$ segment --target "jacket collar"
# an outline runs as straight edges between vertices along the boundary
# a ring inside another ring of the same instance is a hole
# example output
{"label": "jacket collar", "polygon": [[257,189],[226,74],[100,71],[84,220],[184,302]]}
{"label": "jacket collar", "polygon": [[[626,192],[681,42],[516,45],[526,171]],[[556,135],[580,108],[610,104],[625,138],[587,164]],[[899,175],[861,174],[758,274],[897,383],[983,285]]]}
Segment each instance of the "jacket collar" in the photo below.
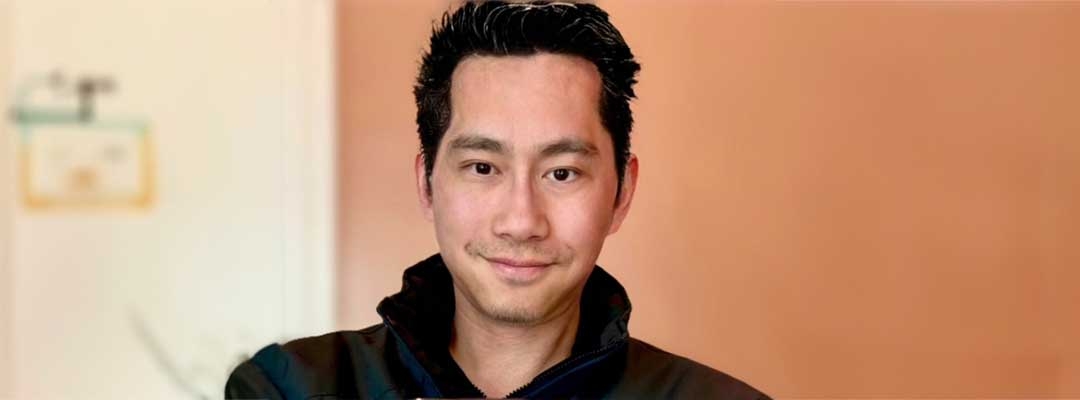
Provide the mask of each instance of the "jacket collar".
{"label": "jacket collar", "polygon": [[[450,356],[449,348],[454,312],[454,292],[452,278],[440,255],[436,254],[404,271],[402,291],[384,299],[377,308],[385,323],[400,340],[409,354],[404,354],[405,363],[421,386],[434,386],[432,395],[451,397],[477,397],[481,395]],[[581,318],[571,358],[586,358],[591,354],[599,354],[598,350],[615,347],[626,342],[629,337],[628,328],[631,305],[625,290],[617,280],[597,265],[586,281],[581,300]]]}

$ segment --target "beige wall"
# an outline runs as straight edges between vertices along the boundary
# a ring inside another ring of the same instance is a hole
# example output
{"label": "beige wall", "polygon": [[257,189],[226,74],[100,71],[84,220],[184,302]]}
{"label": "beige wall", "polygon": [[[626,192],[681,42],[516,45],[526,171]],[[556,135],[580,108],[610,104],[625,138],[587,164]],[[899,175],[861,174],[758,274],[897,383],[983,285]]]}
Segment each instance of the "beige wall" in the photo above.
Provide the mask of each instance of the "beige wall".
{"label": "beige wall", "polygon": [[11,135],[10,123],[5,112],[9,109],[8,94],[11,88],[6,85],[14,59],[10,50],[11,32],[11,9],[12,5],[10,1],[0,0],[0,116],[0,165],[0,399],[11,396],[10,389],[11,385],[10,346],[11,318],[10,314],[12,297],[10,295],[11,291],[10,264],[11,219],[13,194],[12,175],[13,160],[8,155],[13,154],[12,147],[13,139]]}
{"label": "beige wall", "polygon": [[[638,196],[623,231],[609,240],[601,262],[625,284],[636,306],[631,326],[634,335],[728,372],[778,397],[1080,396],[1080,177],[1080,4],[1008,3],[783,3],[764,5],[694,2],[604,2],[643,64],[633,147],[643,162]],[[339,326],[353,329],[377,321],[373,308],[380,298],[397,289],[402,268],[437,250],[430,227],[417,212],[410,162],[417,146],[410,86],[430,24],[446,2],[342,1],[339,15],[341,148]]]}

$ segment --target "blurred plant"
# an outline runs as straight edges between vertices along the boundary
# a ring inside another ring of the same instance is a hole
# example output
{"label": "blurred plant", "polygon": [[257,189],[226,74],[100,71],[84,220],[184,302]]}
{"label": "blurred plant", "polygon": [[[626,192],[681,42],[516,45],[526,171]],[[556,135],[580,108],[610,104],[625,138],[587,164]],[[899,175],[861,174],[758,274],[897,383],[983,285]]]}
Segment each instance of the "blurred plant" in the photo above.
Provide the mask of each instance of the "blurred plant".
{"label": "blurred plant", "polygon": [[[130,322],[139,340],[152,357],[161,373],[165,375],[174,386],[186,396],[193,399],[206,400],[220,397],[229,373],[236,365],[249,358],[248,354],[232,352],[228,349],[237,347],[227,345],[218,335],[213,336],[203,335],[196,345],[197,351],[182,352],[191,356],[182,361],[171,352],[153,332],[145,320],[137,311],[130,311]],[[242,339],[247,336],[241,332],[237,338]]]}

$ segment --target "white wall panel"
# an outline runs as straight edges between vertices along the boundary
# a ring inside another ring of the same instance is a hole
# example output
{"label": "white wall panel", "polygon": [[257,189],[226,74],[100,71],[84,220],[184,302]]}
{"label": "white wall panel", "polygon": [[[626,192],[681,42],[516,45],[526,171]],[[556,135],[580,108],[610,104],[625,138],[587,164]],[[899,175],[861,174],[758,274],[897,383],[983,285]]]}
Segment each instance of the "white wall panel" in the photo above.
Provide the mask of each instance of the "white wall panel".
{"label": "white wall panel", "polygon": [[[26,206],[18,190],[13,196],[10,247],[10,341],[13,398],[178,398],[219,397],[228,371],[243,356],[268,343],[332,330],[333,183],[332,36],[333,5],[330,1],[182,0],[146,1],[13,1],[11,19],[12,86],[57,69],[69,76],[104,74],[115,79],[116,91],[99,97],[97,117],[148,120],[153,145],[155,198],[147,209],[34,209]],[[5,164],[16,156],[15,149],[4,149]]]}
{"label": "white wall panel", "polygon": [[[0,123],[0,156],[0,183],[0,399],[11,396],[10,338],[11,326],[10,312],[11,306],[10,267],[10,245],[13,190],[12,160],[8,155],[12,154],[11,146],[12,137],[9,133],[9,126],[5,123]],[[8,110],[7,95],[9,91],[7,84],[12,61],[10,49],[11,25],[11,5],[9,0],[0,0],[0,110]]]}

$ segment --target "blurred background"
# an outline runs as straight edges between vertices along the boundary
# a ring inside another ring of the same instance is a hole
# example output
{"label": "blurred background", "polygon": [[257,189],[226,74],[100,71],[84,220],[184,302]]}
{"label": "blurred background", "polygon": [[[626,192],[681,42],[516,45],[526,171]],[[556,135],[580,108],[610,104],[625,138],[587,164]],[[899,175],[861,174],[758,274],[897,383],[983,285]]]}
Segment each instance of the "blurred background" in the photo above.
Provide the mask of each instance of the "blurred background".
{"label": "blurred background", "polygon": [[[734,375],[779,398],[1080,398],[1080,72],[1080,2],[741,2],[601,0],[642,63],[632,146],[643,164],[631,215],[598,261],[625,285],[635,306],[630,329],[634,336]],[[0,0],[0,242],[0,398],[218,398],[227,374],[239,360],[271,342],[378,323],[374,304],[399,288],[402,269],[437,251],[431,227],[418,213],[411,164],[417,148],[411,85],[433,21],[450,5],[448,1],[339,0],[123,1]]]}

